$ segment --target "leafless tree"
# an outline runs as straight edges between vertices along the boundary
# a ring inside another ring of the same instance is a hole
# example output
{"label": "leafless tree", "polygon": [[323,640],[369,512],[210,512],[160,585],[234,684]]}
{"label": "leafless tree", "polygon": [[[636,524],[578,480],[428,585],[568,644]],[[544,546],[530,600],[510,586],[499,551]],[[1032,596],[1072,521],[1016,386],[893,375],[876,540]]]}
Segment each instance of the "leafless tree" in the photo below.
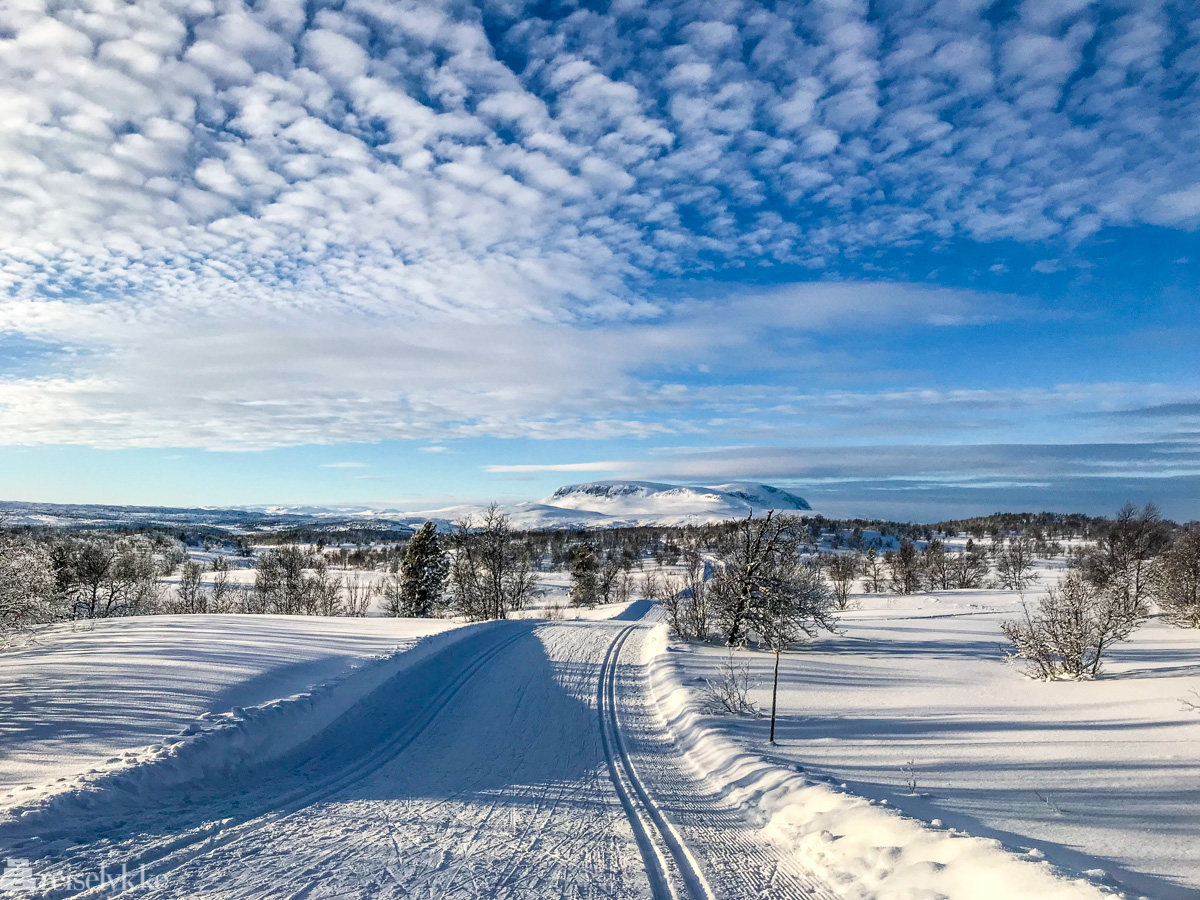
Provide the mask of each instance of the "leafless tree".
{"label": "leafless tree", "polygon": [[234,588],[229,579],[230,565],[224,556],[214,556],[211,566],[213,575],[211,590],[211,611],[218,613],[228,612],[231,607],[232,595]]}
{"label": "leafless tree", "polygon": [[751,631],[775,654],[769,742],[774,743],[779,669],[781,654],[795,643],[815,637],[821,630],[836,631],[836,624],[833,619],[833,595],[817,567],[799,562],[794,554],[781,554],[771,559],[766,568],[760,590],[749,611],[748,622]]}
{"label": "leafless tree", "polygon": [[902,537],[898,551],[888,551],[884,557],[888,568],[891,590],[901,594],[911,594],[920,590],[921,576],[921,563],[920,556],[913,542]]}
{"label": "leafless tree", "polygon": [[1002,623],[1002,632],[1014,646],[1014,655],[1026,661],[1031,675],[1042,679],[1069,678],[1094,678],[1100,673],[1105,652],[1116,642],[1126,639],[1143,621],[1142,612],[1128,603],[1122,591],[1110,587],[1098,587],[1078,572],[1073,570],[1057,587],[1050,588],[1033,609],[1024,603],[1023,618]]}
{"label": "leafless tree", "polygon": [[533,570],[528,548],[514,537],[508,517],[502,513],[497,504],[491,504],[478,523],[469,518],[458,523],[452,542],[451,582],[456,606],[468,618],[479,620],[506,618],[509,612],[519,610],[540,593],[536,574]]}
{"label": "leafless tree", "polygon": [[950,555],[950,563],[952,586],[957,589],[971,589],[983,587],[990,572],[990,565],[986,551],[976,546],[972,540],[968,540],[964,550]]}
{"label": "leafless tree", "polygon": [[921,560],[923,577],[928,590],[950,590],[953,586],[953,559],[942,540],[934,539],[929,541]]}
{"label": "leafless tree", "polygon": [[734,647],[746,641],[748,620],[753,610],[761,601],[768,582],[785,559],[793,561],[797,558],[803,525],[791,517],[778,515],[773,511],[761,518],[747,517],[740,521],[718,554],[720,562],[712,584],[715,611],[725,631],[727,644]]}
{"label": "leafless tree", "polygon": [[1034,543],[1026,537],[1018,536],[1010,539],[1003,547],[998,549],[996,557],[996,566],[997,576],[1002,586],[1010,590],[1024,591],[1038,576],[1033,572],[1034,558]]}
{"label": "leafless tree", "polygon": [[884,559],[878,554],[874,545],[868,548],[863,560],[863,575],[867,591],[871,593],[882,593],[885,589],[886,569]]}
{"label": "leafless tree", "polygon": [[862,558],[856,553],[850,554],[837,554],[832,557],[827,564],[826,571],[832,587],[837,609],[843,611],[847,609],[854,581],[862,567]]}
{"label": "leafless tree", "polygon": [[757,682],[752,678],[748,661],[737,662],[732,646],[726,658],[721,662],[714,677],[705,679],[703,693],[703,704],[709,712],[720,714],[744,715],[757,717],[761,715],[757,705],[750,698],[750,692],[757,687]]}
{"label": "leafless tree", "polygon": [[375,585],[369,581],[356,574],[345,579],[344,583],[346,595],[346,615],[360,617],[366,616],[377,593]]}
{"label": "leafless tree", "polygon": [[1170,533],[1157,506],[1148,502],[1140,511],[1130,503],[1126,503],[1104,533],[1094,549],[1084,557],[1082,569],[1093,584],[1121,592],[1130,608],[1140,608],[1147,598],[1154,570],[1153,560],[1170,543]]}
{"label": "leafless tree", "polygon": [[105,537],[65,538],[57,542],[51,552],[56,581],[56,592],[71,618],[100,618],[131,615],[154,610],[159,604],[161,594],[158,581],[162,563],[155,558],[153,544],[141,535],[116,538]]}
{"label": "leafless tree", "polygon": [[1151,593],[1169,620],[1176,624],[1192,628],[1200,627],[1200,524],[1194,523],[1178,534],[1171,545],[1156,561],[1151,580]]}
{"label": "leafless tree", "polygon": [[181,566],[180,577],[176,591],[176,602],[175,607],[179,612],[191,614],[208,612],[208,605],[209,595],[203,582],[203,567],[199,561],[189,560]]}

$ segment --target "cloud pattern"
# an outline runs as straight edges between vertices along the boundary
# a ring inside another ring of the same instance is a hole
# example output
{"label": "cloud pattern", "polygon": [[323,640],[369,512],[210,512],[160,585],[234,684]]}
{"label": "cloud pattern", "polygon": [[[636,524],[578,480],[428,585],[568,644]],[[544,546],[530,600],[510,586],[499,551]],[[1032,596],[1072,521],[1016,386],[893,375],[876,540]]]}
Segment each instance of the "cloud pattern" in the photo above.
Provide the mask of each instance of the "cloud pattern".
{"label": "cloud pattern", "polygon": [[[891,246],[957,239],[1071,246],[1104,228],[1149,224],[1189,230],[1200,226],[1200,21],[1186,2],[1089,3],[1071,0],[994,4],[970,0],[817,0],[807,3],[612,2],[604,11],[511,2],[147,0],[135,4],[11,2],[0,11],[0,332],[43,348],[35,362],[0,372],[0,431],[8,442],[257,448],[287,444],[489,435],[604,437],[697,433],[748,419],[766,403],[748,377],[722,389],[680,378],[668,356],[735,368],[774,319],[803,334],[850,318],[860,287],[806,285],[712,302],[668,302],[652,289],[659,280],[783,263],[820,273]],[[1010,299],[877,284],[871,302],[948,326],[1011,313]],[[792,366],[821,363],[816,346],[792,357]],[[1165,388],[1142,398],[1157,403],[1186,402]],[[804,400],[806,410],[848,402],[833,396]],[[1103,409],[1108,393],[1072,408]],[[771,417],[792,415],[780,399]]]}

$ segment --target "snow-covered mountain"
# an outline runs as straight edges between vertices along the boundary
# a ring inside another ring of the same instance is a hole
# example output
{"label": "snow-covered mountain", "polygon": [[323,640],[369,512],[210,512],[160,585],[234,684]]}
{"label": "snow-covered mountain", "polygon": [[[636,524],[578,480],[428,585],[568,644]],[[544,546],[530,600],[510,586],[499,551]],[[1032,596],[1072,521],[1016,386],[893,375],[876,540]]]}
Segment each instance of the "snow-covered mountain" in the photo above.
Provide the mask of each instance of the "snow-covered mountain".
{"label": "snow-covered mountain", "polygon": [[[643,525],[684,525],[728,520],[771,510],[800,511],[812,509],[802,497],[766,484],[734,483],[711,486],[690,486],[640,481],[599,481],[563,486],[541,501],[506,504],[504,509],[520,529],[621,527]],[[147,525],[206,525],[232,531],[284,529],[308,525],[323,528],[363,527],[390,530],[419,527],[428,518],[447,531],[453,522],[482,511],[482,506],[468,504],[418,511],[363,507],[282,506],[231,509],[136,507],[0,502],[0,517],[10,525],[84,528]]]}
{"label": "snow-covered mountain", "polygon": [[810,505],[801,497],[770,485],[751,483],[733,483],[710,486],[691,486],[639,481],[597,481],[561,487],[539,503],[519,506],[512,511],[514,522],[522,527],[543,527],[698,524],[744,517],[750,513],[763,514],[769,510],[792,511],[811,510]]}

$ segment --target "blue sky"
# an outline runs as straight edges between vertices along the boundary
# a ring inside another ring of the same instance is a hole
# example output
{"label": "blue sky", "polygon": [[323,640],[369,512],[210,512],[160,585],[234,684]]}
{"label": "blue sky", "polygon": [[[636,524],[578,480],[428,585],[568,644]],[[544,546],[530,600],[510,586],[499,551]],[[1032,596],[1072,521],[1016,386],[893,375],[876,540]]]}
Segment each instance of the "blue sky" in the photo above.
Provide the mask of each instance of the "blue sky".
{"label": "blue sky", "polygon": [[105,9],[8,4],[0,12],[0,448],[0,496],[8,499],[156,504],[371,503],[425,507],[451,501],[538,496],[565,482],[614,476],[689,481],[763,480],[795,488],[828,513],[925,518],[1022,507],[1107,512],[1125,500],[1155,499],[1177,518],[1200,518],[1200,79],[1200,19],[1191,3],[985,2],[644,3],[146,2]]}

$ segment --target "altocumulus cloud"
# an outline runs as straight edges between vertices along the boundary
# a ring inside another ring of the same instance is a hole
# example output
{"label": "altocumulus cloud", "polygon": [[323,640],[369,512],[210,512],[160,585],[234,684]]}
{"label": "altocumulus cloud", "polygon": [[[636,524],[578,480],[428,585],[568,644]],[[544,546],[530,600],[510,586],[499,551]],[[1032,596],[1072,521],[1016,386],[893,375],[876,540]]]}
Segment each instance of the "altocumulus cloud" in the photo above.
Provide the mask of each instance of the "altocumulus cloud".
{"label": "altocumulus cloud", "polygon": [[[689,389],[659,360],[669,354],[712,365],[750,361],[756,336],[773,320],[801,334],[850,319],[862,286],[804,286],[672,304],[655,297],[656,280],[748,264],[823,265],[870,248],[928,239],[1078,242],[1108,225],[1200,226],[1200,120],[1191,86],[1200,70],[1200,23],[1189,4],[1146,2],[1105,7],[1041,0],[1000,12],[978,2],[667,3],[621,4],[544,19],[519,4],[351,1],[325,7],[286,0],[70,5],[11,0],[0,7],[0,330],[41,349],[34,360],[0,377],[0,433],[5,441],[236,447],[478,435],[603,437],[690,432],[749,413],[755,391]],[[1013,314],[1005,299],[882,284],[872,291],[872,309],[917,312],[947,327]]]}

